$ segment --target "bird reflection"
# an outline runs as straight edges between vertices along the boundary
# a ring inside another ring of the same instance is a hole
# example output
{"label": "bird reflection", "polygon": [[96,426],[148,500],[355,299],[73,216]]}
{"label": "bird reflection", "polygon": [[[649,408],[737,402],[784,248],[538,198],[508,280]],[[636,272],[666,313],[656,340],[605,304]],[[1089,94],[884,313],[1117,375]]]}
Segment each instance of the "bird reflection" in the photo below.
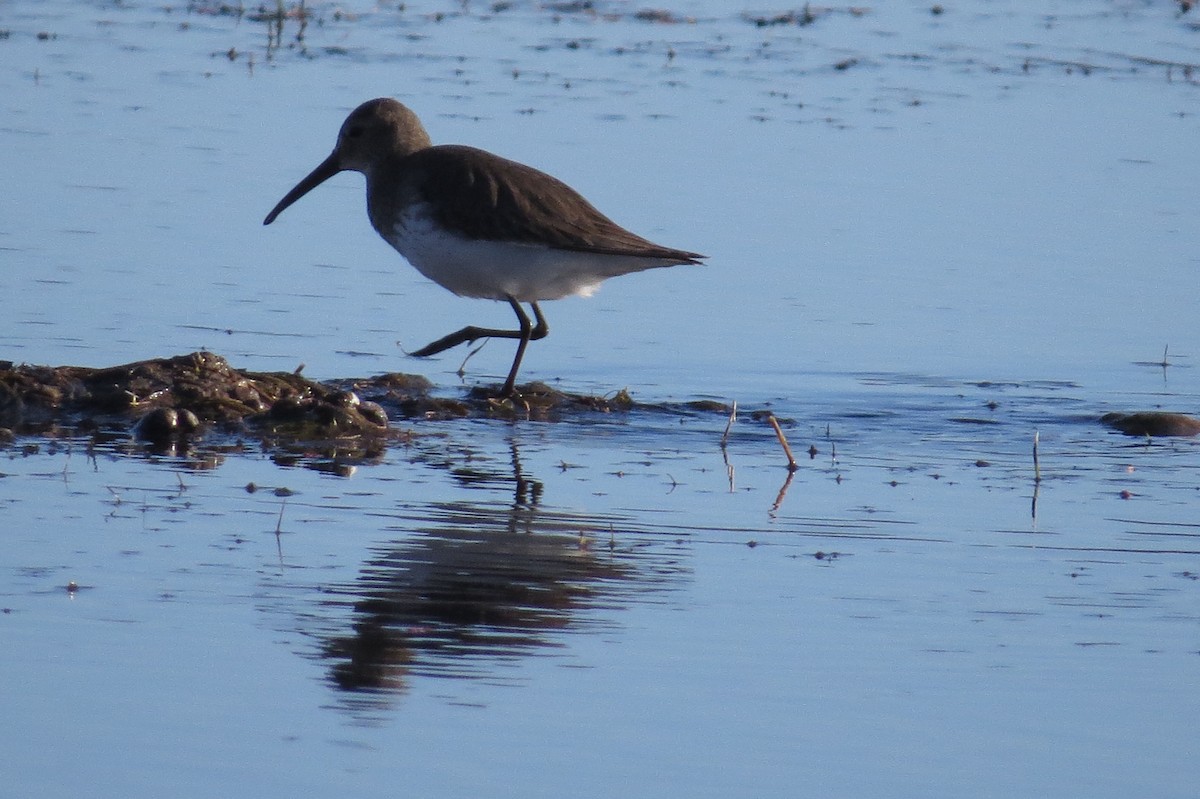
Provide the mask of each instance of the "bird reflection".
{"label": "bird reflection", "polygon": [[613,522],[541,509],[543,483],[524,474],[517,446],[511,445],[511,473],[454,471],[467,486],[482,487],[508,481],[513,487],[512,502],[453,502],[423,507],[428,524],[381,550],[363,568],[355,582],[330,592],[348,600],[354,617],[350,633],[328,638],[322,647],[331,683],[343,691],[376,697],[385,704],[387,695],[405,691],[415,676],[495,677],[500,664],[561,643],[553,634],[583,625],[579,611],[600,604],[611,607],[615,597],[677,578],[679,567],[661,562],[642,567],[643,554],[622,554],[610,545]]}

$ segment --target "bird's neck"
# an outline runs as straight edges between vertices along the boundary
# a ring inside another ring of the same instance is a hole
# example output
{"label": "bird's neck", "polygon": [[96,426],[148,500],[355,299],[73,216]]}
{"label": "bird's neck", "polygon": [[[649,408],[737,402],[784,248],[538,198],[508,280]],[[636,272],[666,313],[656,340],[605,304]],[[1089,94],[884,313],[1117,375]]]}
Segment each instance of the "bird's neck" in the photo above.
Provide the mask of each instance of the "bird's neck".
{"label": "bird's neck", "polygon": [[402,177],[408,170],[403,157],[392,157],[375,163],[369,171],[365,171],[368,214],[374,229],[386,239],[390,240],[396,221],[396,215],[406,201],[408,191]]}

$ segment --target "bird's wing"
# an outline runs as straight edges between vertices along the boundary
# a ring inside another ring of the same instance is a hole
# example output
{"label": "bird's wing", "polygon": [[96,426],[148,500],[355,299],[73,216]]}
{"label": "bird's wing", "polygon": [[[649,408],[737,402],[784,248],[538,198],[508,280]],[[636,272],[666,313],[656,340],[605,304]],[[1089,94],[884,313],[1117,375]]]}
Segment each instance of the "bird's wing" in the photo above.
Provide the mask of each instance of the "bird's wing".
{"label": "bird's wing", "polygon": [[681,263],[695,263],[700,254],[660,246],[619,226],[568,185],[550,175],[533,168],[472,147],[445,144],[421,150],[407,157],[405,168],[415,170],[417,190],[441,225],[459,231],[471,238],[544,244],[565,249],[675,260]]}

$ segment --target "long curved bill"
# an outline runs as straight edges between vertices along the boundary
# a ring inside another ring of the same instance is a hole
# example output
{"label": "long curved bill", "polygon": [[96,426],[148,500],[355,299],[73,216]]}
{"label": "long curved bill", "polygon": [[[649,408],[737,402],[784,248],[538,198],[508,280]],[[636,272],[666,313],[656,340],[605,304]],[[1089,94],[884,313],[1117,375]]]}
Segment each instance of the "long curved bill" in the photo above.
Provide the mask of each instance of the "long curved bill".
{"label": "long curved bill", "polygon": [[313,189],[325,181],[343,170],[337,152],[335,151],[285,195],[266,217],[263,224],[270,225],[280,213]]}

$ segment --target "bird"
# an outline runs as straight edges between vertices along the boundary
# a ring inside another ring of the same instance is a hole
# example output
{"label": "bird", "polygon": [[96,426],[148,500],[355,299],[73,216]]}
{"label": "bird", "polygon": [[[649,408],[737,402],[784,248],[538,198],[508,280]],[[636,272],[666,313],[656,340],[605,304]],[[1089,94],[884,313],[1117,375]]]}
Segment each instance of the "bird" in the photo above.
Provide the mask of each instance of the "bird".
{"label": "bird", "polygon": [[[516,397],[516,379],[528,342],[544,338],[550,330],[538,303],[574,295],[589,296],[608,278],[658,267],[700,264],[706,255],[662,246],[622,228],[564,182],[540,170],[472,146],[452,144],[434,145],[415,112],[396,99],[378,98],[359,104],[342,123],[333,152],[286,194],[262,222],[269,226],[284,210],[325,181],[343,171],[357,171],[365,175],[368,215],[374,230],[424,276],[458,296],[506,301],[517,315],[518,330],[466,326],[409,354],[419,357],[433,356],[455,346],[486,338],[517,339],[517,351],[500,395]],[[521,304],[533,310],[532,322]]]}

